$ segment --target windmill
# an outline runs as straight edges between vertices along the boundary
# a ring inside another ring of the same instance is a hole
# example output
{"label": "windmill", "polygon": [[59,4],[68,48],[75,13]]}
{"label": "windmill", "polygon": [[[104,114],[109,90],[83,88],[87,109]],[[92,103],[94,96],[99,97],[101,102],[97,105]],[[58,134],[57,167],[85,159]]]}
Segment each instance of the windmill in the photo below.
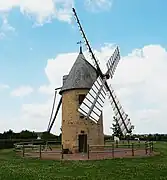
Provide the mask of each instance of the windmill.
{"label": "windmill", "polygon": [[96,123],[97,123],[101,115],[103,108],[104,102],[106,98],[107,95],[109,99],[113,110],[115,115],[115,118],[123,134],[125,135],[131,131],[133,126],[132,126],[127,114],[124,111],[111,85],[108,85],[107,80],[112,78],[116,69],[118,63],[120,59],[120,54],[119,49],[117,46],[113,54],[110,58],[107,63],[107,72],[105,73],[104,74],[100,68],[99,63],[94,54],[90,45],[83,29],[80,22],[75,9],[73,7],[73,13],[84,41],[90,54],[90,55],[94,62],[96,69],[97,69],[98,77],[97,79],[83,101],[78,110],[81,113],[86,117],[84,118],[88,118],[92,120]]}
{"label": "windmill", "polygon": [[[132,127],[132,126],[127,114],[124,111],[116,96],[116,95],[112,87],[108,84],[107,80],[112,78],[113,76],[120,58],[119,48],[117,47],[111,57],[107,63],[107,72],[104,74],[100,68],[99,63],[95,56],[87,39],[77,15],[75,9],[73,8],[73,12],[82,36],[84,41],[93,60],[94,66],[89,63],[85,58],[82,52],[81,41],[76,44],[80,44],[80,52],[75,62],[68,75],[63,75],[63,86],[55,89],[55,93],[53,105],[50,120],[48,125],[47,132],[50,132],[52,128],[62,104],[62,143],[65,148],[74,149],[72,148],[78,144],[80,153],[82,148],[86,151],[87,142],[90,144],[104,144],[103,121],[102,113],[105,99],[107,95],[108,96],[115,115],[117,121],[123,134],[129,133]],[[55,104],[56,95],[58,90],[60,90],[59,94],[61,95],[55,114],[53,115]]]}

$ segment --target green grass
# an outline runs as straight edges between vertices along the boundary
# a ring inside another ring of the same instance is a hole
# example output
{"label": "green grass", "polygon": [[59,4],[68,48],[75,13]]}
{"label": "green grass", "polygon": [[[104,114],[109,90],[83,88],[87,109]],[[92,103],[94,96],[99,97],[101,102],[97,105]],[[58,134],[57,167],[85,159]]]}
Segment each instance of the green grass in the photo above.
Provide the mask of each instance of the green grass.
{"label": "green grass", "polygon": [[152,180],[167,179],[167,143],[156,143],[155,147],[157,151],[161,152],[161,154],[155,157],[126,159],[116,159],[112,160],[94,161],[52,161],[33,159],[24,159],[16,156],[12,150],[0,150],[0,180],[51,180],[55,179],[70,180],[72,179],[103,180]]}

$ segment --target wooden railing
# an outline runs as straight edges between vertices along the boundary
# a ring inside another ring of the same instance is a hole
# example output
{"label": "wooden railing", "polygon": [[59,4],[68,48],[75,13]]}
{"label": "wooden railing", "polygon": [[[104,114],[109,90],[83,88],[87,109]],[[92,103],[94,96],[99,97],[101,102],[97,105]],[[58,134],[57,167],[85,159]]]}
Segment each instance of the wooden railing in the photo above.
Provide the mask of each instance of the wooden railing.
{"label": "wooden railing", "polygon": [[[88,160],[89,159],[90,159],[96,155],[100,154],[104,154],[108,153],[112,158],[118,157],[117,155],[121,153],[126,153],[130,156],[135,156],[139,150],[141,150],[146,153],[143,154],[147,155],[151,154],[153,151],[153,142],[127,143],[122,144],[118,143],[113,143],[113,142],[107,145],[87,145],[87,148],[86,153],[84,153]],[[40,159],[47,154],[53,154],[53,156],[59,156],[59,159],[64,159],[68,154],[65,153],[65,148],[64,150],[63,145],[57,146],[51,145],[52,149],[51,151],[48,147],[48,149],[46,149],[46,145],[40,144],[39,145],[19,143],[20,144],[15,144],[15,151],[19,152],[21,153],[23,157],[29,156],[33,154],[33,157],[40,158]],[[78,149],[77,145],[73,148]]]}

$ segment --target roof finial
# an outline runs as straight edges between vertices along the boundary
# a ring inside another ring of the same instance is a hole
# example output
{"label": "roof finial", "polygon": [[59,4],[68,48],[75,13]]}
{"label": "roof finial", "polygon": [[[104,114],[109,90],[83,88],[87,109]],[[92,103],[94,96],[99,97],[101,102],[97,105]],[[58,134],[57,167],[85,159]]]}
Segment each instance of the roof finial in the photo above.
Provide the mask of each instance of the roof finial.
{"label": "roof finial", "polygon": [[80,52],[78,53],[82,54],[82,43],[84,42],[80,41],[76,43],[80,45]]}

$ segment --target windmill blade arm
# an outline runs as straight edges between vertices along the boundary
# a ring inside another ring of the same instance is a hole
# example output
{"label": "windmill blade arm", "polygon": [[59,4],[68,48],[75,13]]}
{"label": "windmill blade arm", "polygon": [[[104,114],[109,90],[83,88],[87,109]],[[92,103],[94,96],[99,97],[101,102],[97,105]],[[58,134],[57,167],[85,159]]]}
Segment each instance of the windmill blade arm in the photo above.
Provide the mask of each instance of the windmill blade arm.
{"label": "windmill blade arm", "polygon": [[100,74],[102,75],[102,72],[99,66],[97,59],[96,59],[91,47],[88,41],[85,33],[82,27],[76,12],[75,8],[72,8],[73,12],[77,22],[79,29],[84,40],[89,52],[91,55],[91,56],[95,63],[97,69]]}
{"label": "windmill blade arm", "polygon": [[51,130],[55,121],[59,111],[60,107],[62,103],[62,96],[59,102],[54,116],[52,122],[51,121],[49,128],[48,126],[47,132],[51,133],[50,132]]}
{"label": "windmill blade arm", "polygon": [[79,108],[78,111],[84,115],[85,117],[90,119],[97,123],[101,115],[104,103],[104,101],[106,97],[105,82],[107,81],[104,79],[102,80],[100,76],[99,76],[86,96]]}
{"label": "windmill blade arm", "polygon": [[109,87],[109,99],[115,115],[115,119],[117,122],[123,134],[126,135],[130,131],[132,126],[129,117],[128,119],[128,115],[124,112],[123,108],[120,103],[114,91],[111,86],[107,86]]}
{"label": "windmill blade arm", "polygon": [[112,79],[113,76],[117,66],[120,59],[120,54],[118,46],[117,47],[114,52],[112,56],[110,58],[107,63],[107,67],[108,69],[106,74],[109,74]]}

